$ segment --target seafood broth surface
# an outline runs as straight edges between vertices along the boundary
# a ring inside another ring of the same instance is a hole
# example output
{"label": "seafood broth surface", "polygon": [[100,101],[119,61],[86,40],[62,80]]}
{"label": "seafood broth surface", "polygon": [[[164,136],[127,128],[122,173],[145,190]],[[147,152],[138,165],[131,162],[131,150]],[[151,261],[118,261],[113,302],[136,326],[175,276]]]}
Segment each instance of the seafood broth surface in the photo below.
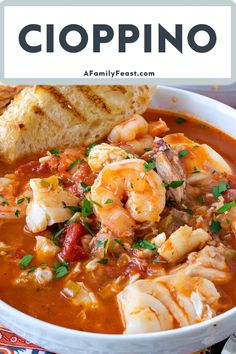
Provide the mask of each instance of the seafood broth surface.
{"label": "seafood broth surface", "polygon": [[[236,141],[219,130],[194,118],[176,114],[149,109],[143,116],[146,120],[134,138],[123,138],[129,133],[117,130],[110,134],[104,146],[84,147],[66,149],[58,148],[39,156],[30,156],[13,166],[1,164],[0,193],[0,298],[15,308],[36,318],[65,327],[85,331],[101,333],[138,333],[176,328],[203,321],[236,306],[236,161],[235,157]],[[202,301],[203,311],[199,317],[187,313],[184,307],[187,302],[194,308],[193,293]],[[174,302],[180,310],[177,317],[172,306],[161,300],[162,291],[166,291],[166,296],[179,293]],[[207,144],[221,155],[222,161],[202,145]],[[151,124],[160,118],[165,122],[170,131],[161,122],[159,127]],[[175,133],[183,133],[190,141],[184,140]],[[170,162],[173,169],[170,176],[170,166],[165,170],[165,164]],[[154,315],[155,311],[162,313],[158,320]],[[112,147],[112,152],[109,156],[109,143]],[[134,304],[130,305],[130,299],[135,299]],[[189,245],[184,245],[188,237]],[[212,256],[212,263],[207,262]]]}

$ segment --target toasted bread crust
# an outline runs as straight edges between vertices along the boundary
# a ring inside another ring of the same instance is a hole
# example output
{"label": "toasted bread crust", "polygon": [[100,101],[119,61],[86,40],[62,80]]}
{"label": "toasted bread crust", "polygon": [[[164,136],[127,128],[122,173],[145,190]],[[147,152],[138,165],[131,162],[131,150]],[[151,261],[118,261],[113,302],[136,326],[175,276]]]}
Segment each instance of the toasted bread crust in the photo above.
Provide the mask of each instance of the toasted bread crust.
{"label": "toasted bread crust", "polygon": [[131,115],[135,113],[142,114],[146,109],[151,100],[154,88],[146,85],[144,86],[45,86],[39,85],[32,87],[26,87],[18,94],[14,98],[2,114],[0,122],[0,159],[12,162],[17,159],[31,153],[40,153],[57,146],[65,146],[87,145],[100,140],[106,136],[115,125],[126,119]]}

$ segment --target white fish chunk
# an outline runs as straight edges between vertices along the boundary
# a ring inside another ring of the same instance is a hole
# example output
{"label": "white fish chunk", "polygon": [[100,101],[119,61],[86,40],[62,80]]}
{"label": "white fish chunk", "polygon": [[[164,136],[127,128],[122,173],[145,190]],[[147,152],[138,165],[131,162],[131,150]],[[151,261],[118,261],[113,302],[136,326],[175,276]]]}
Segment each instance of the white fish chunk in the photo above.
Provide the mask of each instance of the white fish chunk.
{"label": "white fish chunk", "polygon": [[67,205],[74,206],[78,205],[79,199],[68,191],[62,189],[62,188],[59,184],[57,176],[52,176],[46,179],[38,179],[40,178],[30,180],[30,186],[33,192],[33,196],[32,200],[28,206],[26,212],[26,222],[29,230],[35,233],[39,232],[44,231],[47,227],[56,223],[64,222],[69,219],[73,215],[72,211],[64,207]]}
{"label": "white fish chunk", "polygon": [[182,226],[173,233],[171,235],[162,245],[158,250],[159,254],[167,261],[170,263],[175,263],[179,261],[185,257],[189,253],[196,249],[200,249],[205,246],[206,243],[211,240],[211,236],[207,232],[200,228],[193,230],[192,227],[186,226]]}

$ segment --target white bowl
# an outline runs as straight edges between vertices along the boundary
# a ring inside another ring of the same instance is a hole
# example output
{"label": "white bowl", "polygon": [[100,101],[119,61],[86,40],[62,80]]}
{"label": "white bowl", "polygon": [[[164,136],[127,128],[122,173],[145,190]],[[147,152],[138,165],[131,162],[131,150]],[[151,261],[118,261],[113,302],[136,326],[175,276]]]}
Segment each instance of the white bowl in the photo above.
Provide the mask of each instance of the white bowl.
{"label": "white bowl", "polygon": [[[207,347],[222,340],[231,334],[236,331],[236,308],[230,310],[210,320],[194,325],[179,329],[156,333],[132,335],[107,335],[82,332],[64,328],[44,322],[29,316],[0,301],[0,322],[13,331],[32,342],[37,344],[53,352],[64,354],[74,354],[78,353],[85,354],[155,354],[159,353],[166,354],[188,354]],[[224,131],[236,137],[236,111],[228,106],[208,98],[195,94],[189,92],[167,87],[158,87],[157,95],[153,99],[152,106],[164,110],[187,114],[195,116],[220,128]]]}

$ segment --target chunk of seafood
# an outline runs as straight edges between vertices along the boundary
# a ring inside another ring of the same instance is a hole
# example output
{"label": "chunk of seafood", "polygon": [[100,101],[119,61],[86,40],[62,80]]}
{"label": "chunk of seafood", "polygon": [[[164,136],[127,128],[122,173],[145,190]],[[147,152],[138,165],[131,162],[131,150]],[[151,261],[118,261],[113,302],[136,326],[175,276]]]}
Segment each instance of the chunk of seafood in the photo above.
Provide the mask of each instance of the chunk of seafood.
{"label": "chunk of seafood", "polygon": [[83,282],[75,282],[71,280],[68,280],[65,286],[61,292],[61,294],[70,300],[74,305],[93,308],[97,307],[98,303],[96,297],[93,292],[92,292],[85,286]]}
{"label": "chunk of seafood", "polygon": [[46,179],[38,179],[40,178],[30,180],[30,186],[33,192],[33,198],[27,208],[26,213],[26,222],[29,230],[35,233],[45,230],[48,226],[68,220],[72,215],[72,211],[65,207],[66,205],[73,206],[78,205],[79,199],[68,191],[62,189],[56,176],[52,176]]}
{"label": "chunk of seafood", "polygon": [[174,328],[174,323],[176,323],[181,327],[196,323],[211,318],[215,316],[220,296],[212,282],[203,278],[199,277],[194,278],[194,282],[189,280],[189,277],[182,273],[176,275],[164,276],[150,280],[139,280],[128,286],[121,292],[117,296],[119,306],[125,327],[124,334],[160,331]]}
{"label": "chunk of seafood", "polygon": [[157,121],[149,123],[141,116],[136,113],[127,120],[121,123],[114,127],[108,137],[108,141],[117,144],[123,143],[132,153],[136,154],[141,155],[145,152],[145,148],[152,148],[153,140],[153,136],[158,136],[169,130],[169,129],[164,121],[160,119]]}
{"label": "chunk of seafood", "polygon": [[30,270],[25,270],[21,272],[20,276],[16,279],[15,283],[19,285],[24,285],[25,283],[32,282],[39,285],[43,286],[48,284],[48,283],[52,281],[53,277],[53,273],[51,269],[50,268],[46,266],[45,267],[39,266],[41,267],[38,267],[34,270],[30,272],[28,271]]}
{"label": "chunk of seafood", "polygon": [[[164,139],[156,137],[154,141],[153,148],[152,152],[145,153],[143,158],[154,157],[156,161],[156,165],[157,173],[162,177],[163,181],[169,184],[175,181],[185,181],[186,178],[185,172],[182,164],[179,158],[177,153],[171,149],[170,145],[165,142]],[[185,182],[177,188],[170,187],[169,191],[173,199],[178,203],[179,203],[183,200],[185,187]]]}
{"label": "chunk of seafood", "polygon": [[104,143],[102,143],[92,148],[88,158],[88,163],[93,172],[97,172],[101,171],[103,167],[113,162],[118,161],[124,160],[128,157],[127,152],[120,148],[116,146],[114,146]]}
{"label": "chunk of seafood", "polygon": [[138,159],[127,160],[116,162],[104,167],[96,179],[91,189],[91,199],[95,201],[94,212],[101,222],[103,227],[107,227],[114,235],[123,237],[133,235],[133,230],[137,220],[138,222],[153,221],[159,221],[161,213],[165,206],[165,189],[160,178],[157,173],[152,170],[145,171],[145,161]]}
{"label": "chunk of seafood", "polygon": [[48,238],[47,238],[43,236],[36,236],[36,246],[35,248],[38,260],[44,262],[51,258],[55,257],[56,255],[60,250],[60,248],[56,246],[54,242]]}
{"label": "chunk of seafood", "polygon": [[186,225],[182,226],[173,233],[171,235],[161,246],[158,250],[159,254],[166,260],[170,263],[175,263],[181,260],[191,252],[194,250],[200,249],[205,246],[206,243],[211,240],[211,236],[207,232],[200,228],[195,230],[191,229],[193,228]]}
{"label": "chunk of seafood", "polygon": [[222,245],[216,247],[207,245],[199,252],[194,252],[189,255],[186,263],[172,270],[171,273],[175,273],[179,271],[182,271],[189,276],[194,277],[198,276],[203,277],[211,281],[216,284],[222,284],[226,283],[231,279],[232,275],[226,262],[226,254],[227,248]]}
{"label": "chunk of seafood", "polygon": [[201,145],[187,138],[184,134],[181,133],[171,134],[164,137],[164,141],[170,145],[177,153],[179,153],[184,150],[188,152],[183,158],[183,163],[187,174],[187,178],[190,183],[197,183],[203,180],[212,175],[213,172],[232,174],[232,170],[228,164],[219,153],[206,144]]}

